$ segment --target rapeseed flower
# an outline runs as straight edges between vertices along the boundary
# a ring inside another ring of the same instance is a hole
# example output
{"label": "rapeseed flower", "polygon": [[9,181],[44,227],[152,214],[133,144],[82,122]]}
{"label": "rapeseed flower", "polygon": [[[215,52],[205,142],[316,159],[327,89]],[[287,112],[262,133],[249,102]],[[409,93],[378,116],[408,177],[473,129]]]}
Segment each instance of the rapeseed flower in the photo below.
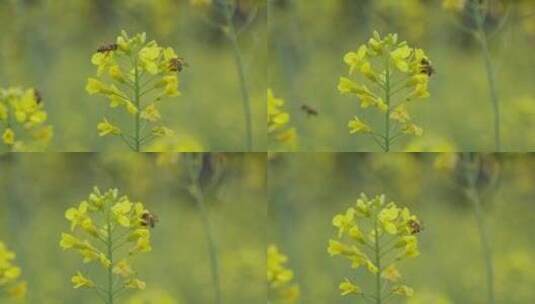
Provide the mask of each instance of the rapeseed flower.
{"label": "rapeseed flower", "polygon": [[154,218],[141,202],[133,202],[126,196],[120,196],[117,189],[112,189],[102,193],[96,186],[92,193],[75,207],[69,208],[65,213],[65,217],[70,223],[69,233],[62,233],[59,245],[64,250],[71,250],[80,255],[84,264],[98,264],[107,275],[108,281],[100,285],[86,273],[79,271],[70,279],[74,288],[85,288],[94,290],[110,304],[119,292],[126,288],[134,289],[144,289],[146,284],[137,277],[137,272],[133,270],[132,261],[137,255],[152,251],[150,239],[151,235],[149,228],[154,225]]}
{"label": "rapeseed flower", "polygon": [[284,110],[285,100],[276,97],[271,89],[268,89],[267,94],[267,103],[268,107],[267,112],[267,122],[269,141],[275,145],[284,146],[289,150],[295,149],[297,142],[297,133],[295,128],[289,126],[290,122],[290,114]]}
{"label": "rapeseed flower", "polygon": [[[349,132],[353,134],[365,133],[371,135],[380,147],[385,151],[389,151],[393,142],[404,135],[422,136],[423,132],[422,128],[414,124],[408,110],[408,105],[415,100],[429,98],[428,86],[429,80],[434,71],[430,61],[422,49],[410,47],[406,41],[399,41],[397,34],[389,34],[382,38],[377,31],[367,43],[348,53],[344,57],[344,61],[348,68],[347,76],[340,77],[337,90],[342,94],[356,97],[363,113],[367,110],[374,110],[384,117],[384,126],[380,128],[373,128],[361,120],[360,115],[353,118],[348,124]],[[359,74],[361,79],[355,79]]]}
{"label": "rapeseed flower", "polygon": [[419,220],[406,208],[401,208],[394,202],[387,203],[384,195],[370,198],[363,193],[354,205],[343,212],[334,216],[331,223],[336,229],[336,237],[329,240],[327,251],[330,256],[339,256],[350,262],[350,267],[356,271],[363,269],[374,277],[378,285],[374,292],[366,292],[360,287],[359,283],[346,278],[338,285],[341,296],[356,295],[367,298],[384,299],[397,295],[410,297],[415,292],[409,287],[404,285],[401,274],[396,266],[401,261],[408,258],[413,258],[419,255],[418,244],[416,234],[422,229]]}
{"label": "rapeseed flower", "polygon": [[272,244],[267,247],[267,281],[269,290],[268,295],[269,301],[273,303],[285,303],[287,304],[294,303],[298,300],[300,293],[298,285],[291,283],[294,279],[294,275],[293,271],[287,268],[286,264],[288,261],[288,257],[281,253],[276,245]]}
{"label": "rapeseed flower", "polygon": [[44,105],[41,94],[35,89],[10,88],[6,89],[0,88],[0,132],[2,136],[1,142],[10,151],[37,151],[44,150],[53,137],[53,131],[52,127],[46,124],[47,117],[47,113],[44,109]]}
{"label": "rapeseed flower", "polygon": [[174,134],[170,132],[152,132],[152,128],[163,128],[159,123],[162,118],[158,108],[159,102],[165,98],[179,96],[179,73],[185,63],[171,47],[165,48],[160,46],[154,41],[148,41],[145,33],[130,36],[123,30],[114,43],[100,47],[90,60],[97,68],[96,77],[89,77],[85,90],[91,95],[103,95],[109,102],[110,108],[121,109],[134,121],[134,128],[128,128],[121,126],[115,126],[115,123],[105,120],[97,125],[97,129],[100,136],[119,136],[132,150],[141,151],[141,147],[159,136],[168,136]]}
{"label": "rapeseed flower", "polygon": [[15,253],[9,250],[3,242],[0,242],[0,292],[5,292],[9,298],[14,299],[19,299],[25,297],[27,290],[27,284],[25,281],[21,281],[20,278],[22,274],[22,271],[20,267],[14,264],[14,261],[16,257]]}

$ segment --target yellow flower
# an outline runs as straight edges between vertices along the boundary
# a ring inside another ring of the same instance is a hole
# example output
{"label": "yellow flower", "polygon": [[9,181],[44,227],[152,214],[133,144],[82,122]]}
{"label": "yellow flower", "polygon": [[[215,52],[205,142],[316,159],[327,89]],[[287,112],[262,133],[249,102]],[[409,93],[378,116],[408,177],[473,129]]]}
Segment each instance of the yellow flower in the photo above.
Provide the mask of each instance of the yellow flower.
{"label": "yellow flower", "polygon": [[112,272],[124,278],[126,278],[134,274],[134,273],[128,262],[127,263],[126,259],[123,259],[114,266]]}
{"label": "yellow flower", "polygon": [[271,291],[270,294],[274,294],[278,297],[270,300],[278,301],[276,300],[287,301],[284,303],[291,303],[299,299],[300,291],[298,286],[291,283],[294,277],[293,271],[287,268],[285,264],[288,262],[288,258],[280,252],[277,246],[273,244],[270,244],[267,249],[267,279],[268,287]]}
{"label": "yellow flower", "polygon": [[[120,196],[118,189],[111,189],[102,193],[96,186],[91,194],[76,207],[70,208],[66,211],[66,217],[69,221],[74,234],[62,233],[59,245],[64,250],[74,251],[81,259],[82,263],[94,263],[101,266],[101,271],[110,275],[94,277],[107,281],[97,284],[92,279],[79,272],[71,278],[74,288],[91,288],[99,286],[110,286],[107,284],[115,284],[129,288],[144,289],[145,283],[134,277],[136,273],[128,261],[136,254],[140,254],[151,250],[149,226],[144,222],[143,215],[148,212],[141,202],[132,203],[127,196]],[[83,229],[75,229],[79,226]],[[113,257],[109,251],[113,251]]]}
{"label": "yellow flower", "polygon": [[128,281],[127,281],[125,285],[126,288],[137,289],[142,290],[146,288],[146,283],[138,279],[132,279]]}
{"label": "yellow flower", "polygon": [[138,56],[144,70],[148,72],[153,75],[157,74],[159,72],[158,65],[158,60],[162,51],[160,47],[155,43],[157,42],[153,41],[146,46],[142,48],[139,52]]}
{"label": "yellow flower", "polygon": [[170,136],[174,134],[174,131],[168,128],[163,126],[159,126],[152,129],[152,133],[154,136],[161,137],[166,136]]}
{"label": "yellow flower", "polygon": [[109,88],[99,80],[93,78],[89,78],[86,87],[86,91],[91,95],[102,93],[104,94],[109,92]]}
{"label": "yellow flower", "polygon": [[392,264],[393,265],[388,266],[382,273],[382,277],[389,281],[394,282],[396,282],[400,280],[401,279],[401,275],[399,271],[397,270],[396,266]]}
{"label": "yellow flower", "polygon": [[163,77],[163,81],[165,85],[164,94],[171,97],[180,95],[180,92],[178,91],[179,81],[177,76],[175,75],[171,75],[169,76],[165,76]]}
{"label": "yellow flower", "polygon": [[401,285],[401,286],[396,287],[393,289],[393,293],[399,295],[408,297],[412,297],[414,294],[414,290],[411,288],[405,285]]}
{"label": "yellow flower", "polygon": [[[362,193],[355,207],[349,207],[344,213],[336,215],[332,221],[337,230],[337,235],[342,241],[330,239],[327,250],[330,256],[341,256],[350,263],[350,267],[356,271],[363,271],[374,278],[377,283],[377,287],[380,292],[389,285],[401,281],[401,274],[396,265],[406,258],[419,255],[417,239],[415,234],[419,232],[413,228],[414,223],[418,223],[418,219],[406,208],[399,208],[395,202],[385,203],[385,195],[380,195],[370,198]],[[360,288],[347,279],[338,286],[342,295],[359,294],[363,293]],[[393,293],[411,295],[413,290],[403,285],[392,290]],[[390,234],[386,238],[385,234]]]}
{"label": "yellow flower", "polygon": [[96,52],[92,57],[91,62],[98,67],[97,74],[97,76],[101,76],[108,66],[113,63],[113,58],[112,54],[108,52],[104,53]]}
{"label": "yellow flower", "polygon": [[94,288],[95,286],[94,282],[82,275],[81,272],[77,272],[77,274],[71,278],[71,282],[73,283],[74,288],[82,288],[80,287],[87,288]]}
{"label": "yellow flower", "polygon": [[362,293],[361,288],[356,285],[349,280],[350,279],[345,278],[345,280],[339,284],[339,289],[341,293],[342,296],[353,294],[357,295]]}
{"label": "yellow flower", "polygon": [[350,129],[350,134],[361,133],[367,133],[371,132],[371,128],[365,123],[360,120],[356,115],[352,120],[350,120],[348,124],[348,128]]}
{"label": "yellow flower", "polygon": [[6,128],[4,132],[2,138],[4,143],[8,145],[13,145],[15,142],[15,135],[12,129],[10,128]]}
{"label": "yellow flower", "polygon": [[99,136],[113,135],[117,135],[121,134],[121,130],[117,127],[108,122],[108,121],[109,120],[105,119],[100,123],[98,124],[97,129],[99,132]]}

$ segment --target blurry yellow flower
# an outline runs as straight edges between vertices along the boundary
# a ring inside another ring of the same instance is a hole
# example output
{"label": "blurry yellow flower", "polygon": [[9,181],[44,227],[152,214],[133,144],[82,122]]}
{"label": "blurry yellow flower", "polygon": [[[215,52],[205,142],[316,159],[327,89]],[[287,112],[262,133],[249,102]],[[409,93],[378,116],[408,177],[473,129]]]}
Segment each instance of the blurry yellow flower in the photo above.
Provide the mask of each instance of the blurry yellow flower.
{"label": "blurry yellow flower", "polygon": [[160,56],[162,49],[157,45],[155,41],[152,41],[146,46],[141,49],[138,56],[143,68],[148,72],[153,75],[157,74],[159,72],[158,67],[158,60]]}
{"label": "blurry yellow flower", "polygon": [[3,134],[2,137],[4,143],[8,145],[13,145],[15,142],[15,135],[12,129],[10,128],[6,128],[8,129],[5,129]]}
{"label": "blurry yellow flower", "polygon": [[146,283],[138,279],[132,279],[128,281],[127,281],[125,285],[126,288],[137,289],[142,290],[146,288]]}
{"label": "blurry yellow flower", "polygon": [[73,283],[74,288],[82,288],[80,287],[87,288],[94,288],[95,286],[94,282],[88,279],[79,272],[77,272],[77,274],[71,278],[71,282]]}
{"label": "blurry yellow flower", "polygon": [[105,118],[102,122],[97,125],[97,128],[99,132],[99,136],[113,135],[117,135],[121,134],[121,130],[117,127],[113,125],[106,119]]}
{"label": "blurry yellow flower", "polygon": [[339,288],[342,296],[353,294],[357,295],[362,293],[360,288],[349,280],[350,279],[345,278],[345,280],[339,284]]}
{"label": "blurry yellow flower", "polygon": [[291,285],[294,275],[293,271],[285,267],[285,265],[288,261],[287,257],[281,253],[276,245],[270,244],[267,249],[267,281],[269,289],[269,294],[268,301],[288,301],[284,303],[292,303],[298,299],[300,293],[298,285]]}
{"label": "blurry yellow flower", "polygon": [[356,115],[353,119],[348,122],[348,127],[350,130],[350,134],[361,133],[366,133],[371,132],[371,128],[365,123],[360,120]]}
{"label": "blurry yellow flower", "polygon": [[408,297],[412,297],[414,294],[414,290],[411,288],[405,285],[400,285],[402,286],[395,287],[393,290],[394,294],[395,294]]}
{"label": "blurry yellow flower", "polygon": [[157,108],[155,103],[153,103],[149,105],[141,112],[141,118],[154,122],[159,120],[161,117],[160,113]]}

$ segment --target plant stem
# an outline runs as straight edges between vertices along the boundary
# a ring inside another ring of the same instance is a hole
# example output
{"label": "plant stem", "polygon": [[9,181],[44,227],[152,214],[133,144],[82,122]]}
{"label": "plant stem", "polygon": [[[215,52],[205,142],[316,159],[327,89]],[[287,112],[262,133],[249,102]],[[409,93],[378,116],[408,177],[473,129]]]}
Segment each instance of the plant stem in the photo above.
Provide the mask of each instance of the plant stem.
{"label": "plant stem", "polygon": [[141,112],[140,105],[141,104],[140,99],[140,93],[139,74],[137,62],[137,58],[135,61],[134,59],[134,69],[135,75],[134,73],[135,80],[134,78],[135,92],[135,105],[137,109],[137,111],[135,115],[135,149],[136,153],[141,151],[140,147],[141,145],[140,130],[140,116]]}
{"label": "plant stem", "polygon": [[238,41],[238,35],[237,30],[233,22],[233,6],[227,5],[224,12],[228,28],[227,35],[232,45],[236,66],[239,78],[242,98],[242,104],[244,116],[245,128],[245,143],[247,152],[251,152],[253,148],[252,119],[252,112],[250,102],[250,97],[242,52],[241,52]]}
{"label": "plant stem", "polygon": [[485,224],[484,217],[481,206],[481,202],[480,197],[476,190],[473,187],[469,190],[471,194],[469,195],[473,203],[474,207],[474,212],[478,228],[479,235],[481,246],[482,251],[485,263],[486,272],[487,294],[489,304],[495,304],[494,285],[494,271],[492,254],[492,250],[490,244],[490,240],[486,225]]}
{"label": "plant stem", "polygon": [[240,80],[240,84],[243,104],[243,110],[245,118],[246,142],[246,148],[248,152],[252,151],[253,142],[252,127],[252,113],[250,103],[250,99],[249,92],[247,86],[247,82],[245,74],[245,70],[243,62],[243,57],[239,47],[236,35],[231,39],[233,46],[234,54],[239,76]]}
{"label": "plant stem", "polygon": [[489,88],[493,111],[494,117],[494,132],[495,148],[496,152],[501,152],[501,129],[500,108],[500,104],[497,89],[496,81],[496,77],[494,67],[492,63],[490,51],[488,43],[488,38],[484,26],[484,19],[482,15],[481,10],[476,8],[475,17],[477,25],[478,30],[477,31],[481,45],[483,57],[484,58],[486,73]]}
{"label": "plant stem", "polygon": [[382,272],[381,265],[380,247],[379,240],[379,234],[377,220],[376,218],[375,223],[374,233],[375,235],[375,252],[374,250],[375,255],[375,259],[376,265],[378,270],[376,274],[376,302],[377,304],[381,304],[383,303],[382,298],[382,294],[381,273]]}
{"label": "plant stem", "polygon": [[213,235],[213,231],[211,222],[209,218],[208,211],[205,204],[205,199],[199,184],[198,181],[194,181],[191,189],[191,193],[197,203],[201,216],[203,223],[208,244],[212,277],[212,281],[214,286],[214,304],[222,304],[221,295],[221,289],[219,267],[219,262],[217,252],[217,245],[215,239]]}
{"label": "plant stem", "polygon": [[110,266],[108,268],[108,299],[107,304],[113,304],[114,300],[113,283],[113,244],[111,224],[110,214],[111,210],[110,211],[111,206],[108,206],[107,215],[107,252],[108,258],[110,262]]}
{"label": "plant stem", "polygon": [[385,67],[386,71],[385,80],[385,100],[387,107],[387,109],[385,115],[385,122],[384,151],[389,153],[390,149],[390,116],[391,108],[390,110],[391,84],[391,77],[390,64],[389,59],[387,54],[385,61]]}

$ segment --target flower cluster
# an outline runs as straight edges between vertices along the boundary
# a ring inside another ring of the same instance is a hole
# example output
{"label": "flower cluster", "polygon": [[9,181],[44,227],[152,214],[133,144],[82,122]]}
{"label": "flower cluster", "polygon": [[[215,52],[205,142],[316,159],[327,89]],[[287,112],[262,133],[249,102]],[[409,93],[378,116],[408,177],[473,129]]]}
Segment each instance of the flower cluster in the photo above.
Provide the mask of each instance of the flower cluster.
{"label": "flower cluster", "polygon": [[288,262],[288,258],[280,252],[277,246],[272,244],[267,247],[267,279],[269,290],[269,299],[271,302],[282,303],[294,303],[299,298],[300,292],[299,287],[291,282],[294,277],[294,273],[284,265]]}
{"label": "flower cluster", "polygon": [[[35,89],[10,88],[4,89],[0,89],[0,127],[2,138],[2,142],[8,147],[10,151],[26,151],[43,150],[50,141],[53,135],[53,130],[51,126],[45,124],[47,117],[40,93]],[[23,137],[30,137],[26,139]]]}
{"label": "flower cluster", "polygon": [[125,196],[119,196],[118,189],[112,189],[102,193],[96,186],[88,199],[80,202],[78,206],[67,210],[65,216],[70,223],[70,233],[61,233],[60,247],[65,250],[73,250],[83,258],[83,264],[95,263],[101,266],[108,274],[108,281],[106,286],[100,286],[80,270],[71,278],[74,288],[88,288],[93,289],[105,298],[114,297],[126,289],[145,289],[145,283],[137,278],[137,274],[133,269],[131,263],[133,258],[139,254],[151,251],[150,232],[149,228],[154,225],[153,217],[141,202],[132,202]]}
{"label": "flower cluster", "polygon": [[349,208],[345,212],[334,217],[332,223],[337,230],[336,238],[329,240],[328,253],[332,256],[342,256],[351,263],[351,268],[357,270],[363,268],[374,276],[377,283],[375,293],[368,294],[354,281],[347,278],[338,286],[342,295],[356,295],[385,300],[395,295],[406,296],[413,296],[413,290],[403,283],[402,277],[396,265],[406,258],[412,258],[419,255],[418,244],[416,234],[422,229],[419,220],[406,208],[400,208],[393,202],[386,204],[384,195],[368,198],[365,194],[361,194],[355,205]]}
{"label": "flower cluster", "polygon": [[[344,61],[349,67],[348,73],[349,77],[357,74],[361,76],[362,80],[354,80],[347,77],[341,77],[337,88],[341,94],[356,96],[362,109],[374,109],[384,114],[384,133],[377,132],[357,115],[348,123],[350,133],[366,133],[372,135],[383,149],[388,151],[392,142],[402,135],[422,135],[423,130],[412,122],[407,106],[411,101],[429,97],[428,86],[429,79],[434,71],[430,61],[422,49],[409,47],[406,41],[399,42],[396,34],[389,34],[383,38],[376,31],[368,43],[361,46],[355,51],[345,54]],[[369,88],[365,82],[371,83]]]}
{"label": "flower cluster", "polygon": [[0,242],[0,295],[5,292],[9,298],[18,299],[22,298],[26,295],[27,289],[27,283],[23,281],[18,281],[22,273],[21,269],[17,266],[12,263],[16,256],[15,253],[11,251],[7,248],[3,242]]}
{"label": "flower cluster", "polygon": [[275,97],[272,90],[268,88],[267,95],[267,102],[268,108],[267,115],[268,133],[270,140],[280,144],[284,144],[293,149],[297,143],[297,136],[295,128],[291,127],[287,127],[290,121],[290,114],[283,109],[285,102],[283,99]]}
{"label": "flower cluster", "polygon": [[[86,90],[91,95],[99,94],[104,96],[108,99],[110,108],[122,109],[132,117],[135,123],[133,130],[126,131],[107,118],[98,124],[97,129],[100,136],[113,135],[119,136],[134,150],[139,151],[142,145],[157,137],[172,135],[173,131],[160,124],[161,114],[157,105],[166,97],[175,97],[180,95],[178,73],[182,71],[186,63],[175,52],[173,48],[162,48],[154,41],[147,42],[145,33],[129,37],[124,30],[114,43],[100,47],[92,57],[91,61],[97,68],[97,77],[88,79]],[[152,126],[149,131],[145,131],[147,124]]]}

